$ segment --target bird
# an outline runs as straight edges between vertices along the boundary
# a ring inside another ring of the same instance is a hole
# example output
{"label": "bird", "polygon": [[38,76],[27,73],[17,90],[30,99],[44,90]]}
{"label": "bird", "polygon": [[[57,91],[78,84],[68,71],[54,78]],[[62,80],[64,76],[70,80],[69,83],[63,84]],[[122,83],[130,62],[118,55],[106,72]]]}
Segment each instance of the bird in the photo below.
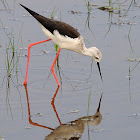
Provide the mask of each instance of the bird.
{"label": "bird", "polygon": [[84,40],[84,39],[80,33],[75,28],[68,24],[64,22],[55,20],[50,18],[45,17],[33,11],[21,4],[20,4],[23,8],[27,10],[39,23],[44,33],[49,39],[34,43],[28,45],[28,55],[26,73],[25,80],[23,84],[26,85],[27,83],[28,70],[29,66],[30,52],[30,48],[35,45],[52,40],[55,44],[59,46],[59,49],[53,63],[51,67],[51,70],[58,85],[59,86],[60,86],[59,82],[55,74],[54,70],[54,66],[58,57],[60,53],[61,49],[65,49],[73,51],[85,56],[89,56],[93,59],[94,59],[97,64],[100,76],[102,81],[104,81],[103,80],[99,63],[102,57],[102,53],[101,52],[98,48],[94,47],[87,48],[85,45]]}

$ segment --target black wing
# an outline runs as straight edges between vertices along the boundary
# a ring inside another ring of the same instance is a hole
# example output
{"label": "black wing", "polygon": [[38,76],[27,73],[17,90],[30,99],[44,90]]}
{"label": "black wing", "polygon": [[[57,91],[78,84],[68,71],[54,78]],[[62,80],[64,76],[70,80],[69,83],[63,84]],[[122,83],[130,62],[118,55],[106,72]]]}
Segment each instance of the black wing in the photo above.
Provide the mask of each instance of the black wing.
{"label": "black wing", "polygon": [[71,26],[66,23],[59,21],[58,21],[44,17],[45,16],[40,15],[37,13],[29,9],[21,4],[20,5],[28,11],[35,19],[39,22],[47,29],[53,34],[54,29],[55,30],[58,30],[60,34],[65,36],[66,34],[68,37],[75,38],[76,38],[80,36],[80,33],[75,29]]}

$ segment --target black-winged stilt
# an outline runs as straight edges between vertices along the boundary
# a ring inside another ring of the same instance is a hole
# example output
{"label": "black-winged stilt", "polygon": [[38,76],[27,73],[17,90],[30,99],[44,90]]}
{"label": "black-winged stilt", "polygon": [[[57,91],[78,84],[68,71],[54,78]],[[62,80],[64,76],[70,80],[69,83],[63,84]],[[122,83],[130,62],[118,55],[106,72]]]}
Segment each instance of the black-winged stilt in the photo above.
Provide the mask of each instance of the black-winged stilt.
{"label": "black-winged stilt", "polygon": [[52,40],[52,41],[60,47],[57,54],[55,59],[52,65],[51,70],[58,85],[59,87],[60,85],[54,72],[54,66],[61,50],[61,48],[63,49],[67,49],[73,51],[74,51],[83,55],[92,57],[95,61],[97,64],[101,78],[102,80],[102,77],[99,63],[102,57],[102,55],[99,49],[95,47],[86,48],[84,43],[84,39],[83,38],[78,31],[71,26],[66,23],[47,18],[29,9],[21,4],[20,5],[28,11],[40,24],[42,29],[46,36],[50,38],[50,39],[38,42],[31,44],[29,44],[28,49],[28,53],[27,68],[26,73],[25,80],[23,84],[27,84],[27,79],[29,63],[30,53],[30,48],[35,45]]}

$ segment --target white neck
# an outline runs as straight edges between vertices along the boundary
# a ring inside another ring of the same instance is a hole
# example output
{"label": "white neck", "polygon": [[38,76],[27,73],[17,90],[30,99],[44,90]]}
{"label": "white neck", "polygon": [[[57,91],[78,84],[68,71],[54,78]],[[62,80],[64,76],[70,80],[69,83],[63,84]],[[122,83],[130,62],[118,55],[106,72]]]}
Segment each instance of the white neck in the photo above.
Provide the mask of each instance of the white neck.
{"label": "white neck", "polygon": [[92,57],[92,52],[91,54],[90,48],[88,48],[84,47],[84,50],[82,52],[83,55]]}

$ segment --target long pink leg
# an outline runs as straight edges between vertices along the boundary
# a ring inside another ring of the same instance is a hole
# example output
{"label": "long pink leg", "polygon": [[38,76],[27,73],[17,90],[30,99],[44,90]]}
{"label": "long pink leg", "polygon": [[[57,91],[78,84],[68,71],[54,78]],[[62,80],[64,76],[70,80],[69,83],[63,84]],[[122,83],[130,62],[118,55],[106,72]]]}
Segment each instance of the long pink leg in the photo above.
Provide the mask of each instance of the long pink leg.
{"label": "long pink leg", "polygon": [[48,39],[46,40],[45,40],[38,42],[30,44],[29,43],[28,49],[28,53],[27,66],[26,73],[25,80],[23,84],[26,85],[27,84],[28,70],[29,66],[30,52],[30,48],[35,45],[46,42],[51,40],[52,39]]}
{"label": "long pink leg", "polygon": [[54,66],[58,57],[61,50],[61,48],[59,48],[58,52],[54,61],[52,65],[51,70],[58,85],[59,86],[60,86],[59,82],[55,74],[54,70]]}

